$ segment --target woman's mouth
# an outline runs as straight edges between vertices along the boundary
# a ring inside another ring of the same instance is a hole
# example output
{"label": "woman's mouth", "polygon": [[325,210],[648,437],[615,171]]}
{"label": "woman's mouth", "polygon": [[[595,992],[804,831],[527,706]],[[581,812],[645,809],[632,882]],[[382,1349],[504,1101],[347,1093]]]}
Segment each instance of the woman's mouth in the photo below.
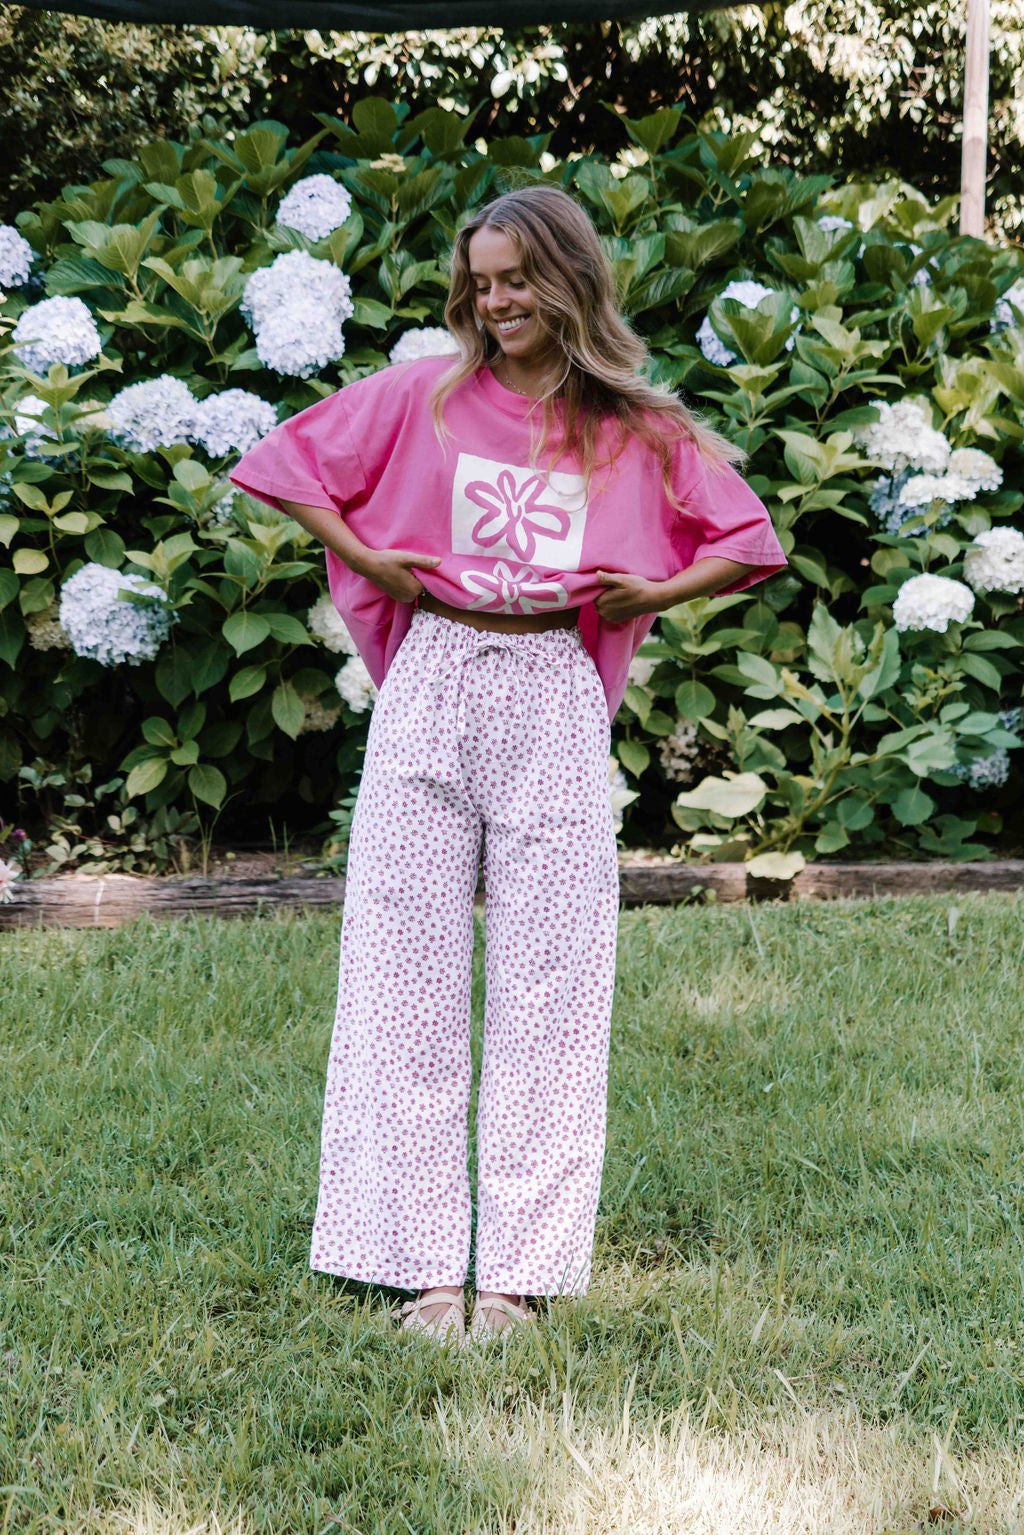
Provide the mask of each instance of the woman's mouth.
{"label": "woman's mouth", "polygon": [[516,333],[526,322],[529,316],[519,316],[506,320],[496,322],[499,334],[503,336],[508,336]]}

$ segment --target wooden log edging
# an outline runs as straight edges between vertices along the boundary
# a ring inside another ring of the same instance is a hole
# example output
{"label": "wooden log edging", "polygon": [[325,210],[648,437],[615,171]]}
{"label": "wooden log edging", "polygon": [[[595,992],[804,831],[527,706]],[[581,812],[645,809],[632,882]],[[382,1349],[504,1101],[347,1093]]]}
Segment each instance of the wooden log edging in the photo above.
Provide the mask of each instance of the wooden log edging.
{"label": "wooden log edging", "polygon": [[[78,874],[26,881],[15,884],[13,899],[0,906],[0,931],[29,926],[51,926],[72,928],[115,927],[145,912],[156,918],[208,914],[224,917],[251,916],[274,909],[341,910],[345,884],[343,877],[251,878],[144,877],[127,875],[88,876]],[[721,902],[761,899],[826,900],[878,896],[980,892],[1014,892],[1024,890],[1024,859],[975,863],[810,864],[787,888],[774,882],[750,880],[743,864],[695,865],[624,864],[620,873],[621,900],[624,907],[672,903],[697,898],[705,891]]]}

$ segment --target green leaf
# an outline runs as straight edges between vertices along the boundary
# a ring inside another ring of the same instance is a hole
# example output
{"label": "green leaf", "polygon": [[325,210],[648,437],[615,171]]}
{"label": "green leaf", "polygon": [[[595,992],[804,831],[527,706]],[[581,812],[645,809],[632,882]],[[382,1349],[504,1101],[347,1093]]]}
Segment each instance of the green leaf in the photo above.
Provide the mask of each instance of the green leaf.
{"label": "green leaf", "polygon": [[783,729],[792,724],[806,724],[803,716],[793,710],[784,708],[761,710],[749,719],[748,723],[758,729],[773,731]]}
{"label": "green leaf", "polygon": [[627,705],[638,717],[643,725],[646,721],[647,717],[654,705],[651,697],[644,688],[632,683],[627,685],[624,696],[624,700]]}
{"label": "green leaf", "polygon": [[283,643],[292,644],[300,644],[309,643],[311,637],[303,624],[293,616],[282,613],[268,612],[261,615],[267,622],[271,636]]}
{"label": "green leaf", "polygon": [[0,543],[5,547],[9,547],[11,541],[18,531],[20,524],[18,518],[7,514],[0,514]]}
{"label": "green leaf", "polygon": [[681,792],[676,799],[676,803],[685,808],[706,810],[731,818],[747,814],[759,807],[768,791],[768,785],[755,773],[739,773],[727,778],[708,776],[694,790]]}
{"label": "green leaf", "polygon": [[0,567],[0,610],[17,596],[20,589],[20,583],[16,574],[8,569]]}
{"label": "green leaf", "polygon": [[15,572],[20,575],[36,575],[47,569],[49,563],[47,555],[37,550],[21,548],[15,551],[12,560],[12,565]]}
{"label": "green leaf", "polygon": [[289,683],[283,681],[275,688],[271,697],[271,711],[274,721],[283,732],[292,738],[296,738],[302,725],[305,711],[301,697]]}
{"label": "green leaf", "polygon": [[650,754],[648,748],[641,743],[630,740],[620,740],[615,745],[615,752],[622,765],[633,777],[638,778],[649,765],[650,761]]}
{"label": "green leaf", "polygon": [[961,653],[959,660],[960,669],[994,691],[998,692],[1002,685],[1002,675],[994,664],[977,653]]}
{"label": "green leaf", "polygon": [[142,723],[141,730],[145,741],[151,745],[159,747],[174,748],[177,743],[176,733],[167,721],[159,717],[149,717]]}
{"label": "green leaf", "polygon": [[244,609],[229,616],[222,626],[222,634],[238,655],[261,644],[270,634],[270,626],[265,618]]}
{"label": "green leaf", "polygon": [[223,801],[227,790],[227,780],[221,771],[209,764],[199,763],[191,768],[188,775],[188,785],[195,798],[215,808],[219,808]]}
{"label": "green leaf", "polygon": [[693,722],[697,722],[705,718],[713,712],[715,705],[715,696],[707,686],[693,679],[687,679],[677,687],[675,694],[676,707],[681,716]]}
{"label": "green leaf", "polygon": [[163,756],[153,756],[131,769],[126,782],[125,791],[128,798],[147,793],[162,783],[168,771],[168,762]]}
{"label": "green leaf", "polygon": [[232,677],[229,686],[229,698],[234,702],[242,700],[253,695],[261,690],[266,680],[266,668],[261,666],[249,666],[242,669]]}
{"label": "green leaf", "polygon": [[936,803],[918,784],[906,788],[900,791],[890,803],[894,815],[901,824],[907,826],[917,826],[929,819],[936,811]]}

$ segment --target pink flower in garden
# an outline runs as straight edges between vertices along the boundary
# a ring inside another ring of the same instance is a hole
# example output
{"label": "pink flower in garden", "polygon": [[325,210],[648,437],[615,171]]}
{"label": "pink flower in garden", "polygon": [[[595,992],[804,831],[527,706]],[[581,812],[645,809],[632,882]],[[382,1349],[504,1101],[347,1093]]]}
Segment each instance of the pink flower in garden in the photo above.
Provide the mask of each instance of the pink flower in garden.
{"label": "pink flower in garden", "polygon": [[529,561],[535,554],[535,535],[540,534],[558,540],[565,540],[572,525],[568,513],[559,507],[539,504],[537,499],[544,487],[539,475],[531,475],[518,487],[512,470],[505,468],[498,474],[496,486],[480,479],[465,487],[468,499],[485,509],[485,514],[474,525],[471,536],[475,542],[487,548],[504,538],[512,551],[522,560]]}

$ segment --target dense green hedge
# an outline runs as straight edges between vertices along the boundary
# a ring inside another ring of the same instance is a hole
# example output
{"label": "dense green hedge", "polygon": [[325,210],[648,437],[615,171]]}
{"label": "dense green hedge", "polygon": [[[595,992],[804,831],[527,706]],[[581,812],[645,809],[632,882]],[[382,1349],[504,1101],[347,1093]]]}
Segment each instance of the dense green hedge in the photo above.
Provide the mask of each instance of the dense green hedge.
{"label": "dense green hedge", "polygon": [[[441,322],[447,249],[461,213],[511,185],[543,177],[575,191],[601,225],[627,312],[650,342],[658,378],[682,389],[751,454],[745,474],[771,509],[792,566],[749,595],[698,602],[661,618],[615,727],[616,754],[640,792],[626,809],[626,840],[678,838],[725,857],[768,848],[823,854],[880,843],[962,857],[998,836],[1016,781],[1005,773],[1020,739],[998,713],[1020,705],[1023,626],[1016,594],[980,590],[968,621],[897,633],[891,607],[902,582],[923,571],[959,578],[972,540],[1020,513],[1024,332],[1004,298],[1022,274],[1017,253],[955,236],[953,199],[932,206],[903,183],[842,185],[762,165],[749,136],[683,134],[678,110],[623,124],[628,161],[551,160],[545,136],[467,145],[465,120],[438,107],[418,115],[373,99],[299,146],[273,121],[228,141],[158,142],[104,165],[102,178],[17,218],[37,257],[29,283],[11,288],[2,311],[8,326],[47,296],[81,303],[55,326],[74,365],[29,373],[7,333],[1,387],[10,436],[0,444],[0,538],[11,558],[0,574],[0,772],[9,800],[65,829],[65,855],[99,834],[130,866],[216,808],[226,834],[262,832],[269,811],[296,826],[318,823],[356,781],[368,713],[340,699],[333,679],[340,661],[308,627],[307,614],[324,589],[322,556],[293,522],[241,498],[225,503],[232,453],[190,442],[138,451],[112,435],[103,409],[126,386],[166,376],[185,382],[199,401],[241,387],[288,415],[345,382],[382,366],[401,335]],[[250,275],[287,252],[303,252],[346,274],[352,292],[342,357],[304,380],[263,366],[240,304]],[[1001,465],[1002,486],[933,502],[900,527],[890,504],[906,474],[872,494],[881,471],[853,434],[877,419],[872,400],[901,404],[915,397],[952,448],[981,447]],[[152,660],[113,666],[72,652],[56,622],[61,585],[83,565],[99,565],[143,576],[165,592],[175,620]],[[353,209],[338,229],[316,242],[274,219],[283,192],[318,173],[349,191]],[[728,283],[748,279],[773,290],[755,309],[719,296]],[[710,310],[715,346],[736,354],[731,366],[711,365],[696,340]],[[86,333],[95,324],[101,353],[90,358]]]}

